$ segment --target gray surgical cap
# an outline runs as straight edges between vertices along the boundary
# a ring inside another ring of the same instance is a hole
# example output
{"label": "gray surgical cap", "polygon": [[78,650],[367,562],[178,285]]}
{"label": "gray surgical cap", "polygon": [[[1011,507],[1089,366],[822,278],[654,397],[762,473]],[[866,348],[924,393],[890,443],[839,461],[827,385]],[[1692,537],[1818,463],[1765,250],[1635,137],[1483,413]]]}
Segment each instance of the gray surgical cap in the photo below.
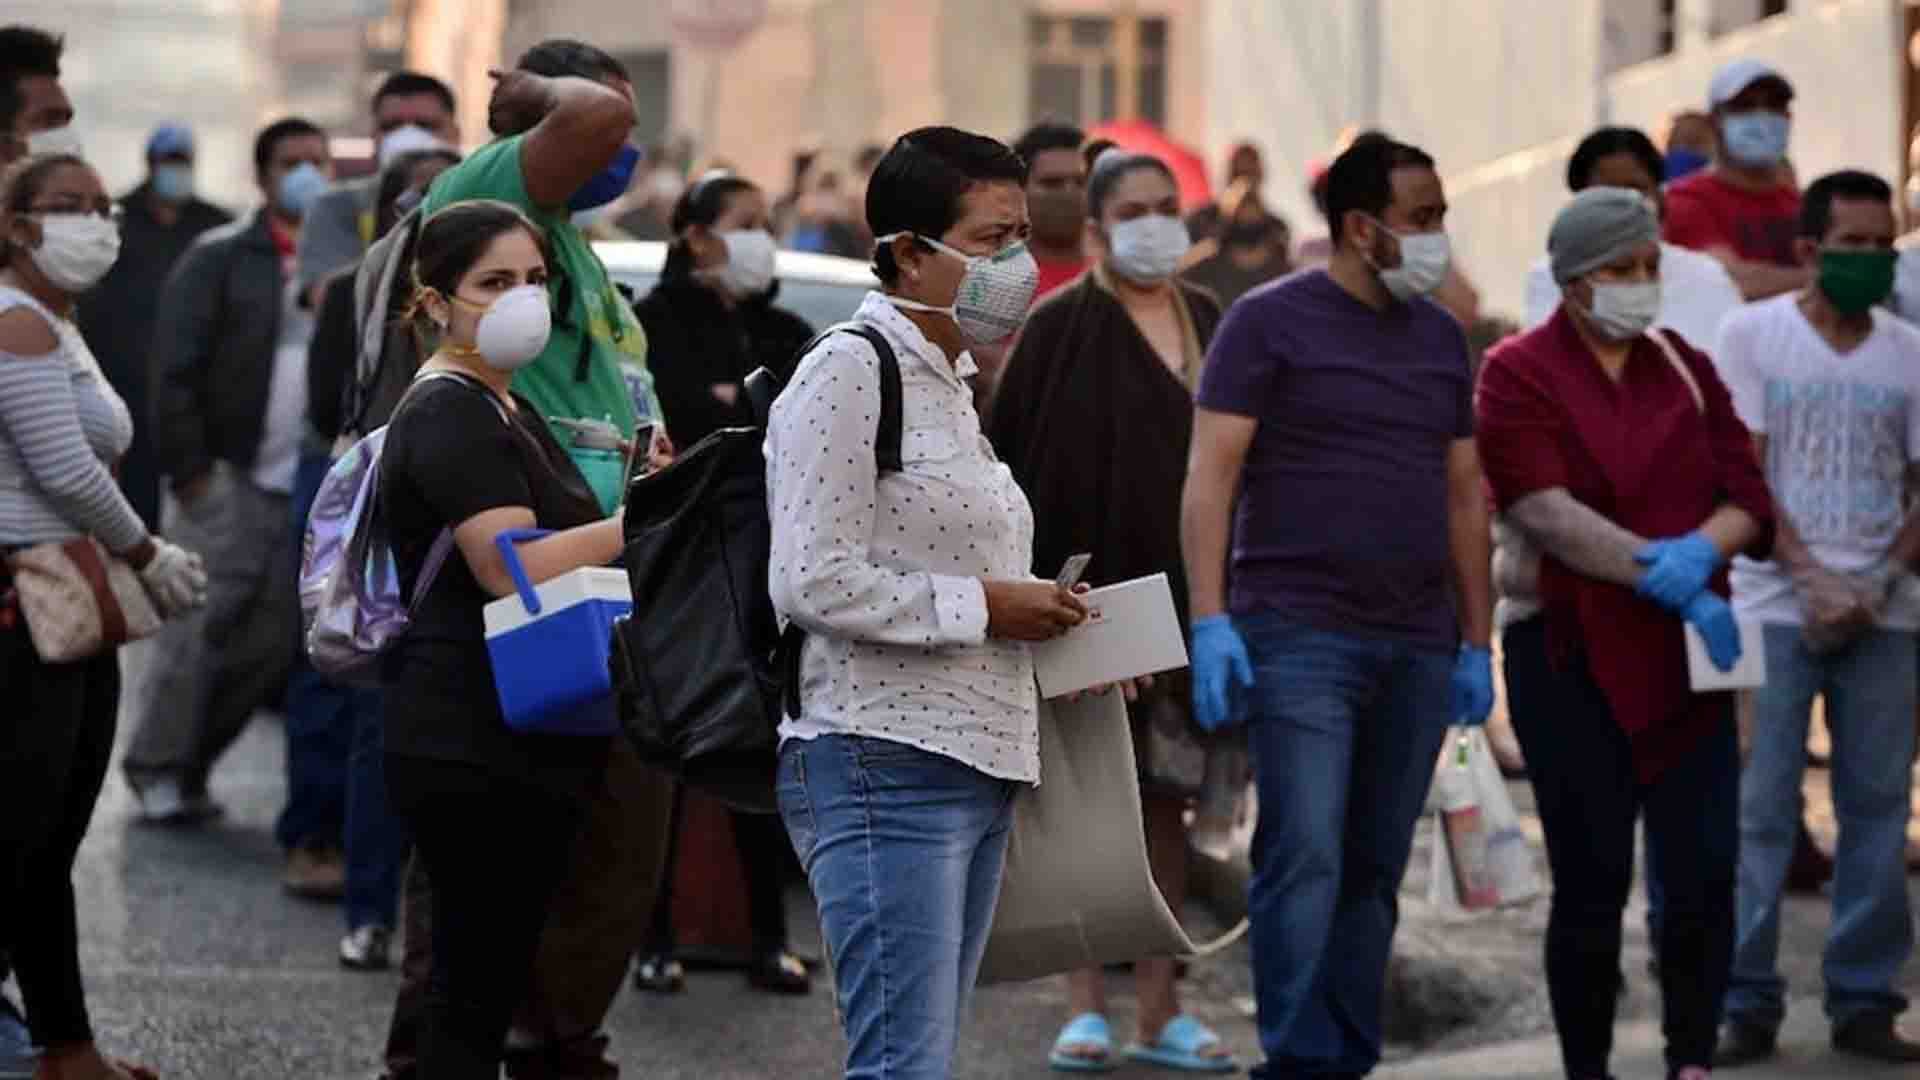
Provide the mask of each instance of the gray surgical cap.
{"label": "gray surgical cap", "polygon": [[1659,222],[1653,203],[1640,193],[1626,188],[1592,187],[1581,192],[1557,214],[1549,232],[1548,249],[1553,277],[1562,287],[1581,276],[1615,261],[1641,246],[1659,240]]}

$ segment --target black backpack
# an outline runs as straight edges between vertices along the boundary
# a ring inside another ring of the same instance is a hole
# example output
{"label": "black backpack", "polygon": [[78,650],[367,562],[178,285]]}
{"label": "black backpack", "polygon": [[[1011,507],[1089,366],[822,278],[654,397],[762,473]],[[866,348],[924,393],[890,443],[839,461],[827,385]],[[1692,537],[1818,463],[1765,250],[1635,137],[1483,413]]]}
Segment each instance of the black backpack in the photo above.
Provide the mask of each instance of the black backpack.
{"label": "black backpack", "polygon": [[[634,615],[615,624],[611,665],[623,728],[641,759],[742,810],[774,812],[774,774],[780,712],[798,716],[800,655],[806,635],[795,625],[782,632],[767,592],[771,542],[763,446],[768,413],[783,381],[764,367],[745,380],[758,426],[718,430],[688,450],[667,468],[631,480],[628,493],[623,560],[634,596]],[[831,333],[853,333],[865,339],[878,353],[882,395],[875,454],[879,473],[900,471],[903,426],[901,377],[897,357],[883,335],[871,326],[852,322],[832,326],[802,347],[802,358]]]}

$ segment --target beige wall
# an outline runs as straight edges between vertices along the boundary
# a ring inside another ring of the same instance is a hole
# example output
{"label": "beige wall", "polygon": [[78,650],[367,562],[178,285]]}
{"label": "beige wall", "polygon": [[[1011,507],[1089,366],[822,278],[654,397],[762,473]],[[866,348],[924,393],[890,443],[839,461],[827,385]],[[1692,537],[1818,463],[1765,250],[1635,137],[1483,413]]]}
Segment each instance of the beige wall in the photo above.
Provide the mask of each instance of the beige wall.
{"label": "beige wall", "polygon": [[[930,123],[947,123],[1010,138],[1027,126],[1029,15],[1033,13],[1162,15],[1170,19],[1169,117],[1174,135],[1198,147],[1205,136],[1209,86],[1206,11],[1215,0],[771,0],[766,22],[738,47],[720,56],[674,47],[671,59],[670,117],[673,130],[697,136],[697,157],[722,156],[775,191],[785,189],[791,154],[802,147],[822,147],[842,162],[868,142],[885,143],[908,129]],[[673,47],[665,0],[549,0],[515,3],[500,53],[509,60],[538,39],[557,35],[577,35],[613,52]]]}
{"label": "beige wall", "polygon": [[1355,0],[1336,6],[1221,0],[1212,11],[1213,107],[1208,140],[1215,157],[1235,138],[1250,134],[1269,152],[1269,195],[1306,233],[1323,227],[1303,197],[1304,168],[1346,123],[1373,123],[1423,146],[1439,159],[1452,207],[1450,226],[1460,260],[1479,285],[1490,313],[1520,313],[1525,268],[1543,252],[1546,229],[1565,200],[1564,162],[1579,139],[1601,122],[1633,124],[1655,134],[1666,115],[1677,108],[1703,107],[1710,73],[1731,57],[1750,54],[1778,64],[1798,86],[1793,156],[1803,181],[1846,164],[1896,177],[1903,157],[1900,0],[1796,0],[1787,15],[1728,32],[1759,0],[1682,0],[1682,42],[1670,57],[1621,67],[1634,48],[1649,48],[1656,28],[1642,0],[1449,0]]}

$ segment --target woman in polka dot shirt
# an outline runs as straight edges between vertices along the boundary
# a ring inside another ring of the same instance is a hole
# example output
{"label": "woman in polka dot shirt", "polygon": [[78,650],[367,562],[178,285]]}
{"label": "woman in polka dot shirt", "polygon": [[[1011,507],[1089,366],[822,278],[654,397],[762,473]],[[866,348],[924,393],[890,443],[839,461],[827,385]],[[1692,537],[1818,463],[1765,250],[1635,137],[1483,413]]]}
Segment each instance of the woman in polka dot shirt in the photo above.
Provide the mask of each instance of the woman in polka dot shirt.
{"label": "woman in polka dot shirt", "polygon": [[857,334],[831,334],[803,359],[772,412],[766,446],[773,542],[770,583],[775,608],[809,634],[802,661],[800,716],[782,724],[779,807],[819,905],[848,1043],[847,1076],[941,1079],[949,1075],[961,1015],[977,973],[1000,884],[1016,786],[1038,782],[1038,697],[1027,643],[1057,636],[1086,618],[1084,606],[1069,591],[1031,577],[1033,519],[1026,498],[982,435],[967,380],[976,370],[968,348],[1004,339],[1024,318],[1038,274],[1026,249],[1025,163],[1002,143],[950,128],[927,128],[904,135],[876,167],[866,202],[882,290],[869,295],[855,318],[886,338],[900,368],[903,411],[902,468],[880,475],[874,456],[880,405],[880,359]]}

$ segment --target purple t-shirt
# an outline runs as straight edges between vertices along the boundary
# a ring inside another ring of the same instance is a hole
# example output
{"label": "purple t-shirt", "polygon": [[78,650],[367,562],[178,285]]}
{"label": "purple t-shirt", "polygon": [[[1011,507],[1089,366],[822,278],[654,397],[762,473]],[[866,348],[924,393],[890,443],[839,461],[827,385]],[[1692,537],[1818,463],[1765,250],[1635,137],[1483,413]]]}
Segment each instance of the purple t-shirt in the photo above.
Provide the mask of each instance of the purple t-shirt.
{"label": "purple t-shirt", "polygon": [[1274,612],[1317,627],[1450,649],[1457,639],[1450,590],[1446,460],[1452,442],[1473,435],[1470,364],[1463,333],[1453,317],[1425,298],[1378,313],[1346,292],[1322,269],[1301,272],[1248,293],[1230,309],[1211,343],[1197,400],[1206,409],[1252,417],[1260,421],[1246,458],[1234,526],[1230,607],[1237,614]]}

